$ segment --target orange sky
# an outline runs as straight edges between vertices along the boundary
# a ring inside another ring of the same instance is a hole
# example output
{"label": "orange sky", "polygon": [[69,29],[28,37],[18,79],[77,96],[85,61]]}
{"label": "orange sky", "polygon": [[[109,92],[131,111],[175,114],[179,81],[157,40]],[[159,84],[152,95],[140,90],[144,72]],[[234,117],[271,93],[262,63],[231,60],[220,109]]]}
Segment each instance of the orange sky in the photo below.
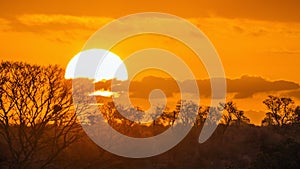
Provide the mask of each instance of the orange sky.
{"label": "orange sky", "polygon": [[[101,1],[97,0],[87,1],[76,1],[70,0],[55,2],[48,0],[43,1],[33,0],[24,1],[18,0],[0,1],[1,10],[0,15],[0,60],[26,61],[31,63],[44,64],[58,64],[65,67],[71,58],[80,51],[88,38],[97,30],[106,23],[119,17],[138,12],[164,12],[173,14],[187,19],[197,26],[205,33],[215,46],[223,63],[227,78],[238,78],[245,74],[259,76],[271,81],[280,79],[300,83],[300,10],[300,1],[296,0],[283,1],[279,0],[248,0],[206,1],[202,0],[182,1],[166,0],[162,1],[154,0],[150,1],[120,0]],[[242,98],[238,103],[248,111],[252,107],[244,105],[250,101]],[[128,50],[116,50],[115,52],[122,57],[128,55]],[[205,70],[200,69],[198,78],[205,74]],[[256,107],[254,103],[255,110],[263,110],[262,106]],[[139,44],[147,44],[141,39]],[[176,52],[183,52],[183,47]],[[259,94],[254,97],[264,97]],[[192,69],[197,72],[197,67]],[[252,97],[247,99],[256,100]],[[131,42],[134,46],[135,42]]]}

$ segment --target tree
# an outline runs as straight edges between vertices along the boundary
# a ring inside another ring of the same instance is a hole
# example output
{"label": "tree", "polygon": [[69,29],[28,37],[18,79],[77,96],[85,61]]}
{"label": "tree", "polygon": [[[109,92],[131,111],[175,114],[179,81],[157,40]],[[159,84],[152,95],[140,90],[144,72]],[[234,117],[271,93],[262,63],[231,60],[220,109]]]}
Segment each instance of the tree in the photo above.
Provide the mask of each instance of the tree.
{"label": "tree", "polygon": [[8,147],[9,151],[8,155],[10,160],[8,162],[9,168],[45,168],[51,166],[56,157],[65,149],[79,138],[79,125],[76,121],[76,109],[72,108],[71,82],[64,79],[64,70],[56,66],[40,66],[17,62],[2,62],[0,65],[0,132],[2,141],[4,141]]}
{"label": "tree", "polygon": [[240,110],[237,109],[236,104],[231,101],[228,102],[220,105],[223,110],[223,115],[222,117],[224,125],[225,123],[226,129],[229,125],[233,124],[236,124],[238,126],[245,123],[250,123],[250,119],[248,118],[244,115],[244,111]]}
{"label": "tree", "polygon": [[227,128],[230,125],[233,119],[233,115],[237,112],[237,109],[234,103],[232,102],[228,102],[224,104],[221,104],[221,108],[223,108],[223,117],[222,115],[223,122]]}
{"label": "tree", "polygon": [[299,123],[300,121],[300,106],[297,106],[295,109],[295,117],[294,121],[295,123]]}
{"label": "tree", "polygon": [[245,116],[244,111],[240,110],[238,110],[235,115],[236,119],[235,121],[238,126],[240,126],[242,124],[249,124],[250,123],[250,119],[249,118]]}
{"label": "tree", "polygon": [[195,123],[196,126],[199,126],[203,125],[209,113],[210,109],[210,108],[209,106],[205,107],[204,106],[200,106],[198,111],[197,116]]}
{"label": "tree", "polygon": [[195,123],[196,118],[198,113],[199,108],[198,104],[194,103],[193,101],[187,100],[179,100],[177,103],[175,111],[175,116],[177,116],[178,122],[179,123],[182,125],[194,125]]}
{"label": "tree", "polygon": [[295,116],[294,102],[291,98],[272,96],[268,96],[268,98],[263,101],[269,111],[269,112],[266,113],[266,117],[262,120],[262,125],[273,125],[280,126],[294,122]]}
{"label": "tree", "polygon": [[171,111],[164,111],[162,115],[161,114],[161,118],[164,124],[171,126],[174,125],[176,119],[179,113],[179,111],[175,110]]}

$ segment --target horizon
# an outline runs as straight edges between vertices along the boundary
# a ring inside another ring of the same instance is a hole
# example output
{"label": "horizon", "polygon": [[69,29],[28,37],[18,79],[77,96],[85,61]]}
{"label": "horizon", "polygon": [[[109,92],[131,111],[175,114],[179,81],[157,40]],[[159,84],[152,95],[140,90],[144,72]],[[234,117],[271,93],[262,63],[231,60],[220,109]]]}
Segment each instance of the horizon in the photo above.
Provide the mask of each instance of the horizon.
{"label": "horizon", "polygon": [[232,0],[226,1],[188,0],[141,1],[131,0],[111,0],[107,1],[91,0],[65,0],[61,1],[43,0],[11,0],[1,1],[0,22],[0,153],[0,168],[23,169],[53,168],[158,169],[222,169],[226,168],[237,169],[300,169],[300,84],[300,0]]}

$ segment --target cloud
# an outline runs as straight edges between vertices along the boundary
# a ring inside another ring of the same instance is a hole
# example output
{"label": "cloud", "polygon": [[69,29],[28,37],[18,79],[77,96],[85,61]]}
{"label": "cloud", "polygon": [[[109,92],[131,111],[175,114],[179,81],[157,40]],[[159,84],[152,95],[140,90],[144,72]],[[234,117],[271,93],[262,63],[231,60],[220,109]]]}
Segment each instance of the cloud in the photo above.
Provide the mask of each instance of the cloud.
{"label": "cloud", "polygon": [[[253,97],[253,95],[260,93],[276,92],[289,91],[291,96],[300,96],[300,92],[299,90],[295,92],[293,90],[300,89],[299,84],[289,81],[281,80],[273,81],[267,80],[261,77],[255,76],[246,76],[246,75],[236,79],[227,79],[227,93],[234,93],[234,99],[241,99]],[[178,82],[173,79],[169,78],[163,78],[151,76],[150,77],[146,77],[139,81],[135,81],[131,82],[130,87],[130,96],[134,98],[147,98],[151,91],[155,89],[160,89],[164,92],[167,97],[171,97],[180,92],[180,90],[177,84],[182,85],[187,89],[191,88],[192,84],[192,80],[187,80],[183,82]],[[201,80],[196,80],[199,90],[201,97],[210,97],[211,93],[210,80],[208,79]],[[111,83],[107,81],[108,82],[100,82],[95,85],[98,90],[102,88],[104,89],[108,89]],[[120,83],[116,89],[119,90],[125,90],[124,86]],[[184,92],[193,94],[191,89]],[[121,82],[127,84],[130,82]]]}
{"label": "cloud", "polygon": [[98,90],[104,89],[105,90],[109,90],[111,89],[110,85],[114,84],[113,88],[115,92],[116,91],[124,91],[126,90],[126,86],[130,85],[129,89],[130,97],[137,98],[148,98],[148,97],[152,90],[159,89],[161,89],[167,97],[173,97],[175,93],[179,93],[179,89],[175,80],[170,78],[163,78],[152,76],[146,76],[148,77],[144,77],[141,81],[132,81],[129,85],[128,83],[130,82],[126,81],[120,81],[114,80],[114,83],[112,83],[112,80],[104,81],[106,82],[101,81],[96,83],[95,85],[95,89]]}
{"label": "cloud", "polygon": [[8,34],[9,33],[21,33],[25,34],[39,38],[43,38],[53,42],[64,44],[68,44],[79,41],[86,40],[97,30],[103,26],[110,21],[114,20],[114,18],[106,17],[84,16],[63,15],[59,14],[22,14],[9,19],[10,20],[0,18],[0,30],[2,30],[2,33]]}
{"label": "cloud", "polygon": [[236,93],[235,96],[236,99],[240,99],[244,98],[251,97],[255,94],[259,93],[270,92],[277,92],[282,91],[299,89],[300,86],[297,83],[283,80],[271,81],[265,79],[261,77],[251,76],[242,76],[241,78],[237,79],[229,79],[227,80],[228,90],[229,93]]}
{"label": "cloud", "polygon": [[261,20],[242,18],[235,18],[215,17],[196,17],[192,18],[188,18],[189,21],[196,25],[201,29],[202,29],[206,32],[212,32],[217,33],[221,35],[222,33],[224,36],[233,35],[240,35],[242,34],[255,37],[262,36],[266,36],[268,35],[273,36],[274,34],[289,37],[299,37],[300,33],[300,23],[296,22],[282,22],[266,20]]}
{"label": "cloud", "polygon": [[[283,80],[271,81],[265,79],[261,77],[253,76],[249,76],[245,75],[240,78],[234,79],[227,79],[227,93],[234,93],[234,98],[236,99],[240,99],[252,97],[255,94],[259,93],[272,92],[276,92],[290,90],[299,89],[300,87],[298,83]],[[200,90],[200,94],[203,96],[207,97],[211,95],[210,81],[209,79],[206,79],[202,80],[197,80],[197,83]],[[182,83],[188,87],[191,82],[191,81],[187,80]]]}
{"label": "cloud", "polygon": [[[87,39],[92,33],[111,21],[115,20],[117,18],[110,17],[88,16],[69,15],[61,14],[50,14],[34,13],[32,14],[26,14],[16,15],[15,19],[10,19],[10,23],[8,23],[11,31],[28,32],[40,33],[44,36],[51,34],[55,36],[55,34],[61,34],[65,35],[65,39],[69,39],[66,41],[75,40],[71,37],[75,35],[77,40],[79,35],[83,38]],[[254,38],[262,36],[267,36],[271,37],[280,36],[280,38],[291,38],[295,39],[300,37],[300,23],[291,23],[271,21],[268,20],[264,21],[252,19],[242,18],[211,17],[210,17],[194,17],[186,19],[191,22],[201,29],[210,37],[219,37],[240,40],[241,37],[247,37]],[[148,20],[138,19],[127,27],[126,29],[134,30],[136,29],[140,30],[143,24],[148,22]],[[166,28],[159,23],[163,22],[168,23],[168,22],[172,23],[171,19],[161,18],[155,22],[153,26],[158,27],[163,30]],[[123,32],[125,27],[121,24]],[[195,37],[191,33],[191,38]],[[61,42],[58,38],[56,42]],[[50,40],[56,40],[54,37]],[[66,34],[72,34],[71,36]]]}
{"label": "cloud", "polygon": [[131,97],[140,98],[148,98],[148,96],[152,90],[157,89],[161,89],[167,97],[171,97],[175,95],[174,94],[179,92],[179,88],[176,81],[174,79],[168,78],[162,78],[151,76],[149,76],[144,78],[140,81],[135,81],[130,84],[130,87]]}
{"label": "cloud", "polygon": [[[287,36],[300,36],[300,23],[294,22],[296,23],[285,22],[254,20],[256,19],[238,18],[214,17],[195,17],[191,18],[186,19],[191,22],[206,32],[213,32],[214,34],[218,34],[226,36],[230,36],[232,34],[244,34],[250,36],[259,36],[277,34],[281,34]],[[103,26],[103,25],[112,21],[116,18],[109,17],[87,16],[66,15],[60,14],[24,14],[22,15],[18,15],[15,20],[15,26],[21,26],[22,25],[28,28],[33,27],[38,27],[44,29],[61,29],[67,26],[69,30],[70,29],[83,29],[81,28],[96,30]],[[141,20],[137,18],[136,24],[132,24],[131,27],[133,29],[139,28],[139,25],[143,25],[143,22],[147,22],[147,20]],[[172,22],[172,20],[164,18],[160,18],[156,23],[159,25],[160,22]]]}
{"label": "cloud", "polygon": [[[63,15],[59,15],[51,14],[53,15],[37,14],[25,14],[27,15],[22,15],[17,17],[17,20],[21,23],[28,26],[32,26],[55,25],[66,26],[64,25],[72,26],[72,24],[76,28],[83,28],[81,27],[92,29],[96,29],[113,20],[113,18],[107,17],[101,17],[81,16]],[[75,28],[73,27],[69,27],[70,29]]]}

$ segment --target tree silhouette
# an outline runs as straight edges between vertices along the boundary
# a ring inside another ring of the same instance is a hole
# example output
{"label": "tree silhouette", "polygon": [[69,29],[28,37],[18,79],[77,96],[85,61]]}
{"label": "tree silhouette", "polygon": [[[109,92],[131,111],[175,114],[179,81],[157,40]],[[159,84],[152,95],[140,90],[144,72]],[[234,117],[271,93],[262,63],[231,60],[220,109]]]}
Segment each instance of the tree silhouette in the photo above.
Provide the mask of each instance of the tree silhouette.
{"label": "tree silhouette", "polygon": [[267,96],[269,97],[262,102],[266,105],[267,109],[268,107],[269,112],[266,113],[266,117],[262,120],[262,125],[266,126],[271,125],[281,126],[287,124],[294,122],[295,116],[294,102],[291,98],[272,96]]}
{"label": "tree silhouette", "polygon": [[296,116],[294,120],[296,120],[293,122],[298,123],[300,122],[300,106],[297,106],[295,109],[295,116]]}
{"label": "tree silhouette", "polygon": [[221,109],[224,109],[222,119],[224,125],[225,123],[226,129],[229,125],[234,124],[236,124],[238,126],[245,123],[250,123],[250,119],[248,118],[244,115],[244,111],[240,110],[237,109],[236,104],[231,101],[229,101],[229,102],[221,104]]}
{"label": "tree silhouette", "polygon": [[177,115],[178,123],[182,125],[193,125],[195,124],[195,120],[194,117],[197,117],[198,109],[199,111],[199,106],[195,103],[193,101],[183,100],[179,100],[177,103],[175,111]]}
{"label": "tree silhouette", "polygon": [[75,110],[72,106],[71,86],[70,81],[64,80],[64,71],[57,66],[40,66],[17,62],[2,62],[0,66],[0,128],[1,140],[7,144],[9,151],[9,160],[7,165],[11,168],[45,168],[51,166],[54,159],[68,146],[79,138],[78,130],[79,126],[76,122]]}
{"label": "tree silhouette", "polygon": [[250,123],[250,119],[244,115],[244,111],[240,110],[238,110],[235,115],[236,116],[236,120],[235,121],[238,126],[239,126],[244,123],[249,124]]}
{"label": "tree silhouette", "polygon": [[175,122],[178,117],[179,113],[180,113],[181,105],[182,100],[178,100],[176,103],[176,105],[175,110],[167,112],[168,111],[164,111],[163,115],[162,113],[162,118],[166,121],[168,121],[170,126],[174,125]]}
{"label": "tree silhouette", "polygon": [[204,124],[205,121],[210,110],[210,107],[209,106],[205,107],[206,106],[200,106],[198,111],[197,116],[195,123],[196,126],[200,126]]}

